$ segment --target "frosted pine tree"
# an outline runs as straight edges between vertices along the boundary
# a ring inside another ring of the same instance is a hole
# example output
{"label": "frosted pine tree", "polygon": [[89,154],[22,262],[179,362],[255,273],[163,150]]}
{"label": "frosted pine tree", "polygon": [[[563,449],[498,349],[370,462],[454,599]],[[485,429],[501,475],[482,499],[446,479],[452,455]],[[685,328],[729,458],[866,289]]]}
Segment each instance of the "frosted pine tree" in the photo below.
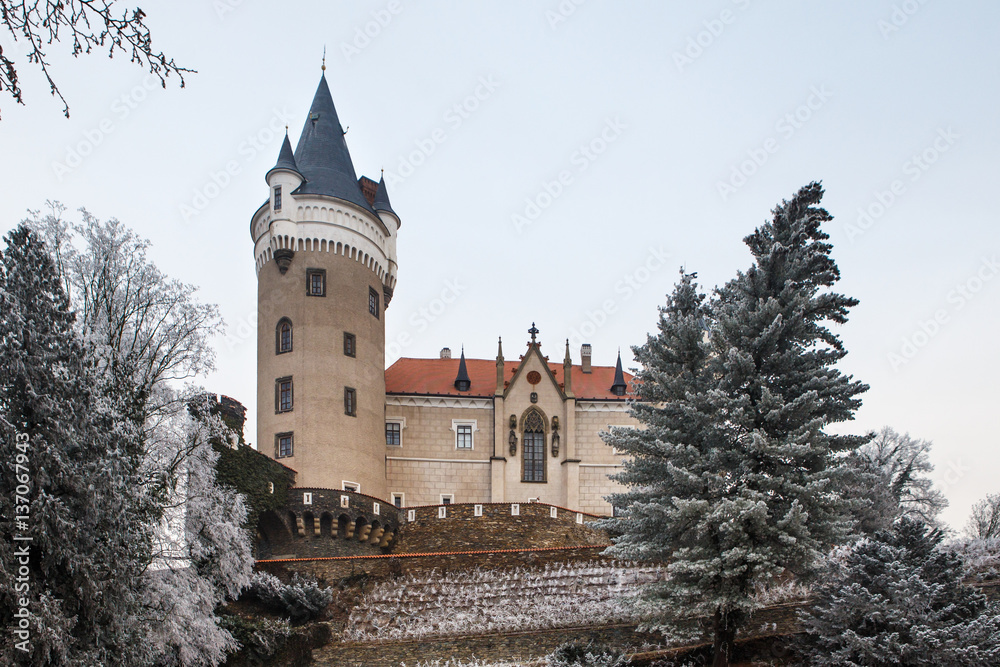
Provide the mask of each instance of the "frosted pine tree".
{"label": "frosted pine tree", "polygon": [[610,552],[617,557],[667,561],[670,578],[654,592],[663,629],[677,633],[685,621],[704,616],[712,620],[715,666],[728,666],[737,633],[754,609],[753,592],[785,572],[806,573],[826,547],[849,534],[848,503],[839,496],[848,472],[838,458],[865,443],[865,437],[829,435],[823,428],[852,418],[867,387],[834,368],[847,351],[828,325],[844,323],[855,300],[829,290],[840,277],[821,225],[832,217],[818,205],[824,191],[814,182],[774,209],[772,219],[745,239],[755,259],[751,268],[726,284],[707,305],[688,274],[683,277],[660,315],[659,332],[633,351],[641,364],[636,387],[639,401],[630,407],[644,429],[615,429],[605,440],[630,455],[623,472],[613,477],[628,489],[608,499],[625,514],[607,524],[620,534]]}
{"label": "frosted pine tree", "polygon": [[[0,644],[0,661],[4,664],[80,664],[129,665],[141,663],[147,652],[139,629],[133,622],[140,605],[140,577],[149,553],[149,542],[133,514],[129,497],[136,483],[134,469],[101,408],[85,352],[74,332],[74,321],[60,278],[39,238],[22,226],[8,234],[0,268],[0,419],[3,467],[0,481],[0,618],[5,629]],[[21,597],[28,600],[30,638],[19,650],[13,628]],[[27,486],[28,514],[16,513],[12,506],[18,485]],[[26,546],[30,556],[15,560],[15,549]],[[15,581],[15,576],[27,562],[27,577]],[[13,542],[14,535],[30,536],[31,541]]]}
{"label": "frosted pine tree", "polygon": [[861,667],[871,666],[948,667],[1000,664],[1000,605],[963,583],[964,569],[960,557],[941,548],[942,533],[918,520],[903,516],[889,531],[879,531],[874,537],[863,539],[831,560],[825,583],[816,591],[816,604],[799,616],[806,633],[800,649],[810,665]]}

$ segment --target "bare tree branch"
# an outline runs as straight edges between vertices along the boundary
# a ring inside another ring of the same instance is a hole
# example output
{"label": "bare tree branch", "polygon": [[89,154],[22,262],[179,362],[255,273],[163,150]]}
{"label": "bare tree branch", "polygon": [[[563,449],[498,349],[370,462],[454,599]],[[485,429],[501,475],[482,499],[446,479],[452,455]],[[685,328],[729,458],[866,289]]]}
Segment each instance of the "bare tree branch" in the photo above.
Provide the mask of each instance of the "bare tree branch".
{"label": "bare tree branch", "polygon": [[[28,0],[16,1],[0,0],[0,21],[16,42],[24,42],[27,46],[27,62],[38,66],[48,82],[52,94],[62,100],[64,116],[69,117],[69,105],[52,76],[46,50],[55,42],[70,42],[72,55],[90,54],[95,48],[107,48],[109,59],[117,53],[127,54],[130,60],[157,77],[162,86],[166,87],[166,78],[173,74],[179,77],[181,87],[185,87],[183,73],[195,71],[177,65],[174,59],[153,50],[150,32],[144,21],[146,16],[142,9],[124,10],[119,15],[115,7],[115,0]],[[24,104],[17,68],[12,55],[6,54],[0,47],[0,92],[8,92],[18,104]]]}

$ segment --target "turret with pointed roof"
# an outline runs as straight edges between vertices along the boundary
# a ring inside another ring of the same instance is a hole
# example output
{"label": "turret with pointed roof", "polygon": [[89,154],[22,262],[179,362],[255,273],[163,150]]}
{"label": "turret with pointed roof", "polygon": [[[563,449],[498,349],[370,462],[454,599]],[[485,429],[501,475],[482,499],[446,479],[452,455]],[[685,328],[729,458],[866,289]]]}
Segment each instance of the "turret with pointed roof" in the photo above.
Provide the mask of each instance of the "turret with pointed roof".
{"label": "turret with pointed roof", "polygon": [[277,162],[267,174],[265,178],[269,177],[271,173],[277,170],[285,170],[293,172],[304,179],[296,164],[286,128],[286,132],[279,154]]}
{"label": "turret with pointed roof", "polygon": [[619,396],[624,396],[627,390],[627,385],[625,381],[623,371],[620,351],[619,349],[614,379],[611,389],[612,393]]}
{"label": "turret with pointed roof", "polygon": [[380,212],[384,211],[385,212],[391,213],[398,218],[392,208],[389,200],[384,176],[382,176],[379,181],[373,205],[374,210]]}
{"label": "turret with pointed roof", "polygon": [[467,391],[470,389],[471,383],[467,369],[466,360],[464,353],[464,347],[463,345],[457,376],[453,386],[460,391]]}
{"label": "turret with pointed roof", "polygon": [[[294,150],[286,129],[275,164],[266,174],[270,198],[257,209],[250,222],[258,280],[258,404],[275,395],[275,409],[258,412],[257,439],[264,451],[299,471],[298,484],[328,486],[335,480],[372,495],[385,497],[384,451],[385,314],[397,280],[396,247],[399,219],[390,206],[384,182],[379,187],[369,178],[359,182],[326,77],[322,75]],[[343,332],[343,354],[329,344],[331,331]],[[342,397],[344,410],[329,410],[331,396]],[[276,342],[276,330],[295,332]],[[328,346],[318,348],[309,342],[321,340]]]}

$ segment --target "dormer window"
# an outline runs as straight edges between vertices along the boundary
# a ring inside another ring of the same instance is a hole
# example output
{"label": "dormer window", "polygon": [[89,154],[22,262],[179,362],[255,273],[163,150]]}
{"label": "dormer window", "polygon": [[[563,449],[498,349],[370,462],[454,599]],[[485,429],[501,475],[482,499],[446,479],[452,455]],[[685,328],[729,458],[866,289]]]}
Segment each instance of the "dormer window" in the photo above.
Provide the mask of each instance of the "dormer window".
{"label": "dormer window", "polygon": [[273,187],[273,211],[280,211],[282,206],[282,195],[281,186],[279,185]]}

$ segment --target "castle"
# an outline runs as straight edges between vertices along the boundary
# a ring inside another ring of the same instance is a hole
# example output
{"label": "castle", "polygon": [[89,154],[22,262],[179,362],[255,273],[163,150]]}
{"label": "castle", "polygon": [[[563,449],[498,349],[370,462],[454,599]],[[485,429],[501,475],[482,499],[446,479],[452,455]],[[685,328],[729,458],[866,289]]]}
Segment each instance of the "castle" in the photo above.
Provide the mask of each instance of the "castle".
{"label": "castle", "polygon": [[435,359],[402,358],[385,370],[385,318],[397,281],[397,239],[402,221],[391,206],[385,182],[357,176],[324,73],[320,81],[294,152],[286,133],[276,164],[265,174],[270,196],[252,216],[250,227],[258,280],[257,449],[297,472],[297,488],[354,492],[400,507],[462,503],[544,503],[580,512],[608,515],[614,510],[604,498],[617,487],[606,477],[620,466],[621,458],[598,435],[612,425],[635,426],[626,409],[631,377],[622,371],[620,353],[616,367],[592,366],[590,345],[581,347],[579,364],[573,363],[568,342],[555,363],[542,353],[538,330],[532,324],[525,350],[514,359],[506,360],[499,342],[496,359],[455,359],[447,348]]}

